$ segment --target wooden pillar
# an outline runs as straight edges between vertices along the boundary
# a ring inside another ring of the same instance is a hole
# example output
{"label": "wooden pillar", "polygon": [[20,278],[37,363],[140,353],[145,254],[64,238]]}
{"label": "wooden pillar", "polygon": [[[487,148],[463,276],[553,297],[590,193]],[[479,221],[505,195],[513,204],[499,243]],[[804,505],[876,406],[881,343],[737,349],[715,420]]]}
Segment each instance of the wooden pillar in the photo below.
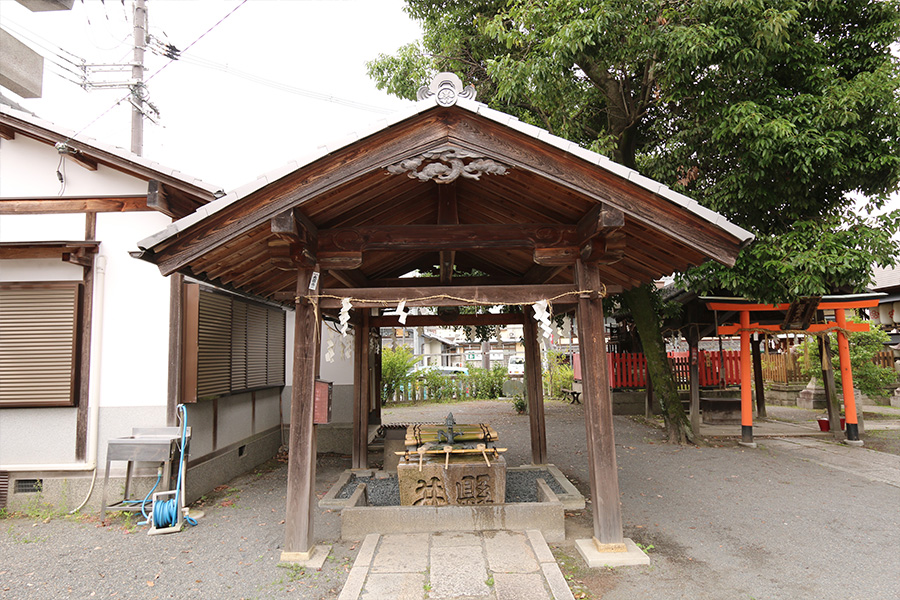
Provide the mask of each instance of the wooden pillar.
{"label": "wooden pillar", "polygon": [[837,308],[835,312],[837,324],[841,329],[837,333],[844,405],[846,433],[847,441],[859,442],[859,433],[858,418],[853,387],[852,370],[848,338],[845,331],[846,325],[845,313],[843,308]]}
{"label": "wooden pillar", "polygon": [[[753,419],[751,355],[750,342],[750,312],[744,309],[740,314],[740,321],[741,329],[740,336],[741,378],[741,410],[742,444],[753,444]],[[724,370],[724,360],[719,369]]]}
{"label": "wooden pillar", "polygon": [[[90,392],[91,356],[93,321],[93,304],[95,281],[95,270],[96,262],[94,254],[88,254],[87,258],[91,262],[90,266],[83,267],[83,276],[82,313],[80,326],[81,332],[79,343],[80,347],[80,381],[76,414],[75,457],[77,461],[86,461],[87,457]],[[85,216],[85,240],[92,241],[96,239],[97,216],[95,212],[87,212]],[[95,381],[92,385],[99,386],[101,382]],[[100,314],[98,318],[103,319],[104,315]],[[96,361],[103,357],[95,357]]]}
{"label": "wooden pillar", "polygon": [[532,463],[538,465],[547,464],[546,426],[545,426],[540,348],[537,338],[537,326],[533,318],[529,315],[525,319],[523,330],[525,347],[526,393],[528,402],[530,426],[532,455]]}
{"label": "wooden pillar", "polygon": [[696,325],[689,325],[687,338],[689,347],[690,409],[690,419],[692,429],[695,435],[699,435],[700,429],[700,396],[699,373],[699,331]]}
{"label": "wooden pillar", "polygon": [[767,417],[765,402],[765,395],[764,380],[762,368],[760,344],[761,340],[761,334],[754,334],[752,344],[752,357],[754,381],[754,386],[756,399],[757,417],[762,418]]}
{"label": "wooden pillar", "polygon": [[285,520],[285,540],[281,560],[301,560],[308,559],[314,547],[313,528],[313,512],[315,505],[316,440],[313,422],[313,412],[316,359],[320,343],[320,324],[315,308],[305,297],[309,292],[308,288],[313,269],[298,269],[297,278],[295,312],[295,327],[291,405],[287,497]]}
{"label": "wooden pillar", "polygon": [[352,469],[367,469],[369,404],[369,391],[370,387],[369,374],[369,312],[362,308],[354,321],[355,350],[354,355],[354,386],[355,398],[353,412],[353,442],[351,464]]}
{"label": "wooden pillar", "polygon": [[582,364],[583,391],[593,516],[594,544],[600,552],[625,551],[622,523],[612,416],[612,399],[609,383],[602,299],[596,291],[603,288],[597,265],[585,264],[579,259],[576,263],[577,285],[582,289],[595,290],[594,295],[579,297],[577,309],[577,322]]}
{"label": "wooden pillar", "polygon": [[383,342],[380,333],[380,329],[376,329],[375,338],[376,344],[372,357],[373,361],[372,374],[372,388],[373,408],[369,418],[369,424],[380,425],[383,402],[382,395],[382,356]]}

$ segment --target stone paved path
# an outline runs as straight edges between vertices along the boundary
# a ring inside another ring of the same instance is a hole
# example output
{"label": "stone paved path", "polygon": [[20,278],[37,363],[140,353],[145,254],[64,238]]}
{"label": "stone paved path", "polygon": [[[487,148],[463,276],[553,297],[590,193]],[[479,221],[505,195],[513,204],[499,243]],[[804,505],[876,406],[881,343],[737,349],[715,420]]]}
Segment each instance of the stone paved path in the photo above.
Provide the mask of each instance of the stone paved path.
{"label": "stone paved path", "polygon": [[369,535],[364,540],[338,600],[575,600],[540,531],[517,532],[505,531],[477,532]]}

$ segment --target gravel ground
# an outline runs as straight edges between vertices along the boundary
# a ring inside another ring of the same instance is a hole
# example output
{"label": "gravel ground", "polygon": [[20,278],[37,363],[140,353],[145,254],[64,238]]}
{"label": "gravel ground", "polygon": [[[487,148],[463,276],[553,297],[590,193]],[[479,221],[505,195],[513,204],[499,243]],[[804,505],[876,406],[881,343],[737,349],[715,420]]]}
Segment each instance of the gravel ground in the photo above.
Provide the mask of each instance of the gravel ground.
{"label": "gravel ground", "polygon": [[[764,439],[757,450],[743,449],[729,441],[717,447],[677,447],[664,444],[661,432],[651,424],[616,416],[615,425],[625,535],[650,548],[651,567],[586,570],[574,547],[574,539],[591,536],[590,509],[567,514],[567,540],[552,547],[576,595],[607,600],[643,598],[742,599],[863,599],[900,597],[900,555],[897,551],[899,488],[802,460],[788,452],[768,448]],[[339,541],[339,514],[328,510],[316,511],[316,538],[335,545],[321,572],[311,572],[277,566],[284,532],[286,467],[277,462],[233,481],[206,498],[198,526],[176,534],[151,537],[121,517],[104,527],[94,517],[58,518],[35,510],[30,516],[0,519],[0,598],[12,600],[70,598],[290,598],[313,599],[336,598],[358,550],[357,541]],[[442,420],[450,408],[459,422],[490,422],[500,434],[510,466],[530,462],[528,417],[515,415],[510,403],[477,401],[451,405],[432,405],[385,409],[385,421]],[[546,415],[549,457],[585,495],[588,483],[582,406],[548,401]],[[323,495],[350,464],[345,457],[319,456],[316,491]]]}
{"label": "gravel ground", "polygon": [[[542,478],[555,493],[562,494],[566,492],[547,470],[535,470],[533,471],[508,471],[505,492],[505,499],[506,503],[519,502],[538,502],[536,479]],[[391,476],[381,479],[374,477],[360,477],[353,475],[335,497],[345,499],[350,497],[356,489],[359,483],[365,483],[368,503],[373,506],[400,506],[399,482],[396,476]]]}

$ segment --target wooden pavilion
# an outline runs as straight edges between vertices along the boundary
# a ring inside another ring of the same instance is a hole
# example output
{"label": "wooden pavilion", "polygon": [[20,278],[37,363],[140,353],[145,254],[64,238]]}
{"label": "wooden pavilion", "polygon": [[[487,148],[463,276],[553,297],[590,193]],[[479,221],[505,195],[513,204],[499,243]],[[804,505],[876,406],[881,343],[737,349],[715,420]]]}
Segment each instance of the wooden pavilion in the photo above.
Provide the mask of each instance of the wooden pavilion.
{"label": "wooden pavilion", "polygon": [[[452,74],[440,74],[430,86],[421,88],[419,102],[371,129],[238,189],[139,244],[141,258],[157,264],[163,275],[179,273],[242,293],[291,304],[295,311],[289,466],[284,559],[304,559],[312,552],[315,468],[314,383],[317,375],[322,315],[350,304],[356,345],[353,467],[365,467],[368,418],[380,405],[372,376],[371,328],[398,322],[397,305],[444,307],[437,316],[408,317],[406,325],[524,323],[533,463],[547,463],[536,322],[523,314],[461,315],[451,307],[474,304],[531,304],[545,299],[557,310],[575,305],[583,369],[585,415],[594,512],[594,543],[600,551],[624,550],[609,385],[606,371],[603,297],[712,259],[730,265],[752,235],[690,199],[597,154],[474,101],[474,91]],[[437,265],[440,275],[429,278],[400,277],[416,270],[432,270]],[[485,272],[483,277],[454,277],[454,270]]]}

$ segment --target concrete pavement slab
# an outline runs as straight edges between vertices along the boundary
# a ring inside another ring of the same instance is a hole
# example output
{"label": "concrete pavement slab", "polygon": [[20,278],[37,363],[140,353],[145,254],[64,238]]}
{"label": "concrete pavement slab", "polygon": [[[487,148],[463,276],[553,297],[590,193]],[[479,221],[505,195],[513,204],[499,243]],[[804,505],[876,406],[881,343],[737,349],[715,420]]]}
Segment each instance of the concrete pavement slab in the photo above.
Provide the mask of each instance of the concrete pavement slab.
{"label": "concrete pavement slab", "polygon": [[438,547],[467,546],[481,546],[481,535],[474,532],[440,532],[432,534],[431,542],[433,546]]}
{"label": "concrete pavement slab", "polygon": [[497,600],[553,600],[546,589],[543,573],[494,573],[494,589]]}
{"label": "concrete pavement slab", "polygon": [[431,598],[458,598],[472,596],[490,596],[491,590],[487,584],[488,576],[485,557],[481,545],[473,546],[456,546],[443,548],[432,544],[430,556],[431,560],[430,576]]}
{"label": "concrete pavement slab", "polygon": [[429,534],[420,533],[418,534],[395,534],[382,536],[371,565],[371,572],[378,573],[424,572],[428,566]]}
{"label": "concrete pavement slab", "polygon": [[523,533],[507,531],[484,532],[484,544],[490,570],[495,573],[532,573],[539,571],[539,565],[528,539]]}
{"label": "concrete pavement slab", "polygon": [[366,581],[360,600],[422,600],[426,587],[426,577],[424,573],[370,573]]}

